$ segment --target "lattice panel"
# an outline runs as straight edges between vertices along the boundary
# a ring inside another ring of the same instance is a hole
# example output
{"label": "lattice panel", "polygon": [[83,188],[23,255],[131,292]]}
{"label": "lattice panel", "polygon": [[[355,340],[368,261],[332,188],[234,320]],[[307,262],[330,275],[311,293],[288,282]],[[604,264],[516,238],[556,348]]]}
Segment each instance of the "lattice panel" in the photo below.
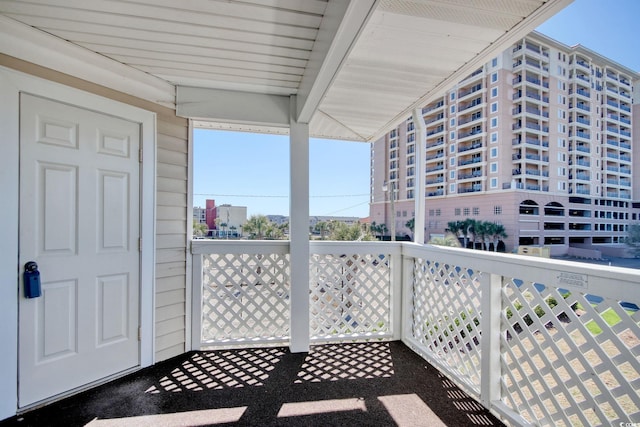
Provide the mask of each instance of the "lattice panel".
{"label": "lattice panel", "polygon": [[428,352],[432,358],[439,361],[441,367],[480,394],[480,322],[481,316],[480,309],[481,295],[479,273],[458,266],[420,259],[416,259],[414,264],[413,295],[413,337],[422,344],[422,350]]}
{"label": "lattice panel", "polygon": [[389,256],[374,254],[324,255],[313,254],[310,261],[310,282],[311,286],[310,303],[311,316],[310,323],[311,339],[342,335],[382,334],[390,332],[390,298],[391,294],[390,283]]}
{"label": "lattice panel", "polygon": [[202,339],[203,343],[219,342],[233,340],[288,338],[290,309],[289,304],[289,255],[273,254],[212,254],[203,256],[203,274]]}
{"label": "lattice panel", "polygon": [[512,278],[503,285],[502,296],[503,303],[501,344],[502,392],[504,402],[534,424],[559,426],[580,425],[615,425],[640,422],[640,315],[635,305],[576,292],[572,292]]}

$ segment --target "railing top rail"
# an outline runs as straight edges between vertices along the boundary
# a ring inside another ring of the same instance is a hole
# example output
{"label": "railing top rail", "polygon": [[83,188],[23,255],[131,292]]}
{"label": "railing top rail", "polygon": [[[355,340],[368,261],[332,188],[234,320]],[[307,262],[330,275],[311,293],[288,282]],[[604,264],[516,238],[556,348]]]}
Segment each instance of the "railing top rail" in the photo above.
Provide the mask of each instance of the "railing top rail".
{"label": "railing top rail", "polygon": [[508,277],[520,277],[538,282],[545,285],[621,300],[640,301],[640,270],[620,267],[606,266],[561,260],[528,256],[428,245],[422,245],[403,243],[403,255],[444,262]]}
{"label": "railing top rail", "polygon": [[191,243],[191,254],[252,254],[271,253],[286,254],[290,252],[290,241],[286,240],[275,240],[271,241],[267,240],[193,240]]}
{"label": "railing top rail", "polygon": [[[285,254],[290,252],[290,240],[220,240],[193,240],[191,246],[191,254],[248,254],[271,253]],[[330,254],[350,252],[353,253],[382,253],[394,255],[399,255],[401,252],[402,242],[358,241],[310,241],[310,252],[318,254]]]}

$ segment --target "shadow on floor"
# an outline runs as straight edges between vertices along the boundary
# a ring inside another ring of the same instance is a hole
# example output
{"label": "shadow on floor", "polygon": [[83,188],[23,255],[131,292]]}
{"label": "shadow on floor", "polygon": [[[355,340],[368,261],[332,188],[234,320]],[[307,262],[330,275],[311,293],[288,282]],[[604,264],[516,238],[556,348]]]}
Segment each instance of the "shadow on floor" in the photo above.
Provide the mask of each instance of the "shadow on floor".
{"label": "shadow on floor", "polygon": [[285,348],[242,349],[190,352],[93,389],[1,422],[0,427],[17,426],[89,426],[93,427],[242,425],[253,426],[485,426],[503,425],[498,420],[431,366],[400,342],[376,342],[314,346],[308,354],[292,354]]}

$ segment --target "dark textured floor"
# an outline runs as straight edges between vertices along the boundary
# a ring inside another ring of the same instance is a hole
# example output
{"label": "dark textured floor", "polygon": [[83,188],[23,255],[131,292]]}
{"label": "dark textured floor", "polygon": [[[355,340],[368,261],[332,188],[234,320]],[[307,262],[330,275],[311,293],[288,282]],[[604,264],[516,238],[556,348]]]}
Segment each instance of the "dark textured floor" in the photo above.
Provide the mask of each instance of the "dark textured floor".
{"label": "dark textured floor", "polygon": [[93,389],[1,422],[0,426],[88,426],[99,427],[132,426],[198,426],[213,425],[288,426],[482,426],[502,424],[432,367],[400,342],[364,343],[314,346],[309,354],[290,354],[286,348],[271,348],[190,352]]}

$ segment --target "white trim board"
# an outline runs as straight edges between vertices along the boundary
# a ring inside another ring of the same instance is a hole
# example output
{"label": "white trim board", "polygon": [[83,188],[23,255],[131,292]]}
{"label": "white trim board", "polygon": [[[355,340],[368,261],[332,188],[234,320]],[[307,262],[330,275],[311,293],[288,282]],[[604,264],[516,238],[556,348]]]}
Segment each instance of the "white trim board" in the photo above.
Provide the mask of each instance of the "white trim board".
{"label": "white trim board", "polygon": [[141,228],[143,242],[140,273],[141,287],[141,348],[140,363],[142,367],[151,365],[154,361],[155,230],[156,158],[156,117],[155,113],[6,68],[0,67],[0,121],[0,192],[4,208],[0,210],[0,264],[0,341],[4,346],[4,351],[0,353],[0,420],[15,415],[17,411],[18,318],[19,279],[20,269],[18,263],[19,177],[19,94],[25,92],[140,123],[142,139],[141,144],[144,153],[141,176]]}

